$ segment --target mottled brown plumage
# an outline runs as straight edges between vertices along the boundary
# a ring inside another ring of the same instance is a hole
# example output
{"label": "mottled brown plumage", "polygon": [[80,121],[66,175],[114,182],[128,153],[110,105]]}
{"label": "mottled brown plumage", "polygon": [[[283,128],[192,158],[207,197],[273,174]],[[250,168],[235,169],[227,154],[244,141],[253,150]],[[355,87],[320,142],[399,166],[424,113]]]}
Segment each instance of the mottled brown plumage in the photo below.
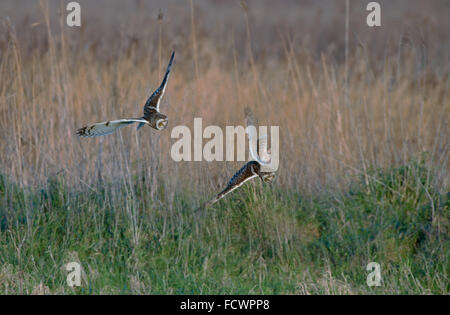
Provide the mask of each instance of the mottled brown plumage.
{"label": "mottled brown plumage", "polygon": [[144,105],[144,115],[140,118],[136,118],[122,119],[98,123],[78,129],[76,133],[82,137],[92,137],[110,134],[127,125],[139,122],[137,129],[139,129],[144,125],[148,125],[157,130],[162,130],[166,128],[168,124],[168,119],[166,115],[159,112],[159,105],[166,88],[174,56],[174,52],[173,52],[170,59],[165,75],[160,86],[153,92]]}
{"label": "mottled brown plumage", "polygon": [[[253,150],[250,151],[254,160],[247,163],[233,175],[226,188],[205,204],[205,208],[212,205],[242,185],[249,180],[259,176],[262,181],[267,182],[271,182],[275,176],[275,172],[263,170],[263,165],[270,161],[270,149],[267,148],[267,137],[264,136],[257,139],[256,149],[258,156],[254,156]],[[246,107],[245,112],[247,122],[247,126],[254,126],[254,121],[252,112]],[[249,138],[249,143],[255,140],[255,134],[251,132],[248,134]]]}
{"label": "mottled brown plumage", "polygon": [[258,176],[265,182],[269,182],[272,181],[275,175],[274,172],[262,172],[261,167],[258,162],[254,161],[249,161],[251,162],[246,163],[243,167],[236,172],[231,179],[225,189],[218,194],[211,200],[205,206],[210,206],[224,197],[236,189],[241,186],[247,181]]}

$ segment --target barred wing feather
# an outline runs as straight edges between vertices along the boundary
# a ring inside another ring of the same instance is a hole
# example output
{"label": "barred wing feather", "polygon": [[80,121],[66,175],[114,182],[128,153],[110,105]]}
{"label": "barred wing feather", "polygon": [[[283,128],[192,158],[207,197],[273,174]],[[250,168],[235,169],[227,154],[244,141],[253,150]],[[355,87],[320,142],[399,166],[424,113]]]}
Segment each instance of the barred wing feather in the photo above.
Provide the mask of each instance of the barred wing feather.
{"label": "barred wing feather", "polygon": [[83,127],[78,129],[76,133],[82,137],[93,137],[106,135],[110,134],[127,125],[132,124],[138,122],[142,123],[146,123],[147,121],[143,119],[137,119],[131,118],[133,119],[122,119],[110,121],[102,122]]}

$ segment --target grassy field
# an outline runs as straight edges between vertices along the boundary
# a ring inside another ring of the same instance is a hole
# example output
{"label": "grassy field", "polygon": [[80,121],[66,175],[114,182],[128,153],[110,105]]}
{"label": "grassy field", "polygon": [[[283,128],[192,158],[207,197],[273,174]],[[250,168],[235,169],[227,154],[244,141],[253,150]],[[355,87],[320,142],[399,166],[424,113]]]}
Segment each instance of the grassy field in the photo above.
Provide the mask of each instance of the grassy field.
{"label": "grassy field", "polygon": [[[46,189],[21,189],[3,177],[0,184],[2,212],[0,250],[2,261],[0,289],[3,294],[32,292],[102,294],[334,294],[386,293],[395,294],[448,294],[448,242],[449,204],[448,195],[441,195],[431,187],[428,170],[418,163],[409,164],[386,172],[374,171],[368,185],[356,179],[352,189],[340,195],[326,195],[304,200],[299,192],[274,186],[248,185],[217,206],[204,212],[196,213],[191,205],[196,202],[187,194],[174,199],[171,209],[152,200],[147,192],[136,186],[129,187],[106,185],[92,191],[73,191],[56,179],[50,179]],[[70,289],[66,283],[65,263],[78,261],[84,269],[81,288]],[[381,264],[382,286],[369,288],[366,284],[366,266],[371,260]],[[47,292],[38,283],[45,284]]]}
{"label": "grassy field", "polygon": [[[82,28],[66,27],[64,7],[61,1],[17,2],[8,0],[0,3],[0,219],[0,294],[336,294],[449,294],[450,197],[449,180],[449,56],[450,5],[441,1],[382,1],[382,26],[377,29],[367,28],[365,6],[351,0],[348,16],[343,2],[284,1],[274,8],[271,1],[225,2],[191,1],[136,1],[124,6],[122,1],[81,1]],[[274,183],[250,182],[205,211],[197,208],[220,190],[243,162],[174,162],[170,157],[172,127],[184,124],[192,129],[194,117],[203,117],[203,125],[244,125],[244,107],[249,105],[262,125],[280,125],[280,166]],[[74,130],[92,122],[139,115],[146,98],[158,85],[172,49],[177,52],[161,111],[169,116],[169,129],[159,132],[144,126],[138,133],[132,126],[103,138],[79,139]],[[79,262],[82,267],[82,287],[72,288],[66,284],[66,263]],[[369,262],[381,264],[381,287],[369,287],[366,283]]]}

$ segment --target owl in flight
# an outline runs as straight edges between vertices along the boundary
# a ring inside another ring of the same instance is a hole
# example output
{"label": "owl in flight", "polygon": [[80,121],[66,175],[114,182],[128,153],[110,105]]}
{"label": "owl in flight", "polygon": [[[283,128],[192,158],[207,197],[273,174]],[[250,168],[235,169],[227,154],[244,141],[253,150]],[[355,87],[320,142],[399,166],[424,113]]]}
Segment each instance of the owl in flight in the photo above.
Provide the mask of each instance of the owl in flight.
{"label": "owl in flight", "polygon": [[[256,128],[246,128],[247,130],[249,141],[250,154],[253,160],[247,163],[235,173],[224,190],[217,194],[213,199],[206,203],[205,207],[210,206],[218,201],[248,181],[258,176],[263,182],[271,182],[275,177],[275,172],[267,168],[270,163],[271,156],[270,147],[268,150],[267,138],[267,134],[257,139],[256,138]],[[246,109],[247,126],[252,126],[254,127],[253,116],[249,109]],[[255,139],[257,142],[257,153],[254,152],[254,144]]]}
{"label": "owl in flight", "polygon": [[168,119],[166,115],[160,113],[159,108],[160,101],[164,94],[167,84],[175,52],[172,53],[165,75],[161,84],[147,100],[144,106],[144,115],[140,118],[135,118],[121,119],[102,122],[79,128],[76,133],[82,137],[95,137],[110,134],[127,125],[135,123],[139,123],[137,129],[139,129],[146,124],[155,129],[162,130],[166,128],[168,124]]}

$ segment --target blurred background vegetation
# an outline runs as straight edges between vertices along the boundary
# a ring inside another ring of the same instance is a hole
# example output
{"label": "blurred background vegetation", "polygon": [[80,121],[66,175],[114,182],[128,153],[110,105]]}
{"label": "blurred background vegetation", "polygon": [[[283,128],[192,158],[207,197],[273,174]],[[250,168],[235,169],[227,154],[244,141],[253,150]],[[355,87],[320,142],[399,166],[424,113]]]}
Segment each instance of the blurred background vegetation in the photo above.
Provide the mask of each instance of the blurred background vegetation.
{"label": "blurred background vegetation", "polygon": [[[0,258],[0,293],[23,293],[210,293],[326,294],[395,293],[448,294],[449,204],[449,62],[450,3],[446,1],[380,1],[382,27],[370,28],[366,23],[368,1],[350,1],[348,16],[345,1],[166,1],[80,1],[82,27],[68,27],[65,23],[67,1],[4,1],[0,2]],[[175,162],[170,159],[170,130],[178,124],[192,127],[194,117],[203,117],[203,125],[244,125],[244,106],[249,105],[262,125],[280,125],[280,167],[274,184],[248,183],[206,212],[195,212],[199,205],[221,189],[243,162]],[[159,84],[172,49],[176,51],[175,62],[161,110],[169,116],[168,131],[128,128],[104,138],[78,139],[74,130],[89,123],[140,114],[146,98]],[[83,268],[82,286],[73,290],[66,285],[65,264],[78,260]],[[381,264],[383,281],[381,287],[367,287],[365,266],[373,260]]]}

